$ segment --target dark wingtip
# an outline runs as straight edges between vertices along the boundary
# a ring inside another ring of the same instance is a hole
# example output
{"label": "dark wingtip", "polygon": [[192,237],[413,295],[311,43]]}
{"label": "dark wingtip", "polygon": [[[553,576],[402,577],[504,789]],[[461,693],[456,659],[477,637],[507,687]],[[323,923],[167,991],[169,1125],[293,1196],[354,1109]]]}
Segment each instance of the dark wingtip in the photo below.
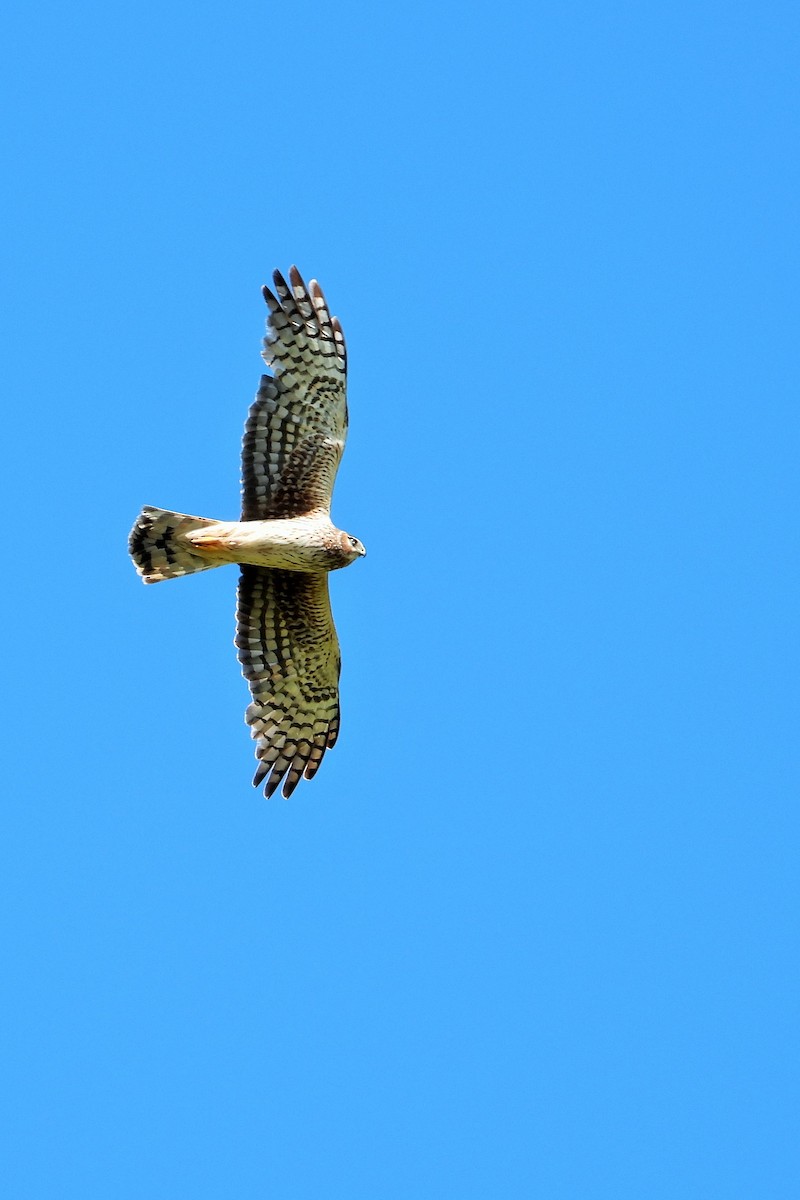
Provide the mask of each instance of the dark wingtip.
{"label": "dark wingtip", "polygon": [[[302,298],[310,299],[305,281],[302,276],[297,267],[293,265],[290,267],[289,276],[291,282],[293,295],[295,299]],[[297,297],[296,293],[300,291],[301,297]]]}
{"label": "dark wingtip", "polygon": [[282,789],[282,795],[285,799],[289,799],[293,793],[299,781],[302,777],[302,773],[298,773],[295,777],[287,776]]}

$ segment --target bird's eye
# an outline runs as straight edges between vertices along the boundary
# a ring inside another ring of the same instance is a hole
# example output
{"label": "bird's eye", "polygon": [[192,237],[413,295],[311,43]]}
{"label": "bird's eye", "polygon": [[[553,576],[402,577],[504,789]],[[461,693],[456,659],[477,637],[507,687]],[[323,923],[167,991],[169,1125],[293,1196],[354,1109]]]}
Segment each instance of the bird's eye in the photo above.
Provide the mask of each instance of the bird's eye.
{"label": "bird's eye", "polygon": [[349,541],[352,546],[355,547],[359,544],[356,538],[352,536],[349,536]]}

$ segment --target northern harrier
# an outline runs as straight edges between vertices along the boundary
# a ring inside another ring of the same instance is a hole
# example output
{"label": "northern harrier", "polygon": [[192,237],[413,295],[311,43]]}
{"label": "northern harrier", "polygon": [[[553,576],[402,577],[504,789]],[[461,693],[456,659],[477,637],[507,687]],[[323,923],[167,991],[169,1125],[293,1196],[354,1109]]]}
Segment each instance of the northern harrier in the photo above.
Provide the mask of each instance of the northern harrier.
{"label": "northern harrier", "polygon": [[332,317],[316,280],[307,286],[294,266],[287,283],[279,272],[273,273],[275,292],[262,289],[269,311],[263,356],[274,375],[264,375],[245,426],[242,460],[242,514],[239,522],[220,522],[145,506],[129,537],[129,551],[144,583],[153,583],[230,563],[241,564],[235,645],[253,697],[245,716],[257,745],[255,787],[265,781],[265,796],[270,797],[283,781],[283,796],[289,797],[302,777],[311,779],[339,734],[339,647],[329,601],[327,572],[347,566],[366,552],[360,541],[335,527],[330,520],[331,495],[347,432],[345,341],[338,319]]}

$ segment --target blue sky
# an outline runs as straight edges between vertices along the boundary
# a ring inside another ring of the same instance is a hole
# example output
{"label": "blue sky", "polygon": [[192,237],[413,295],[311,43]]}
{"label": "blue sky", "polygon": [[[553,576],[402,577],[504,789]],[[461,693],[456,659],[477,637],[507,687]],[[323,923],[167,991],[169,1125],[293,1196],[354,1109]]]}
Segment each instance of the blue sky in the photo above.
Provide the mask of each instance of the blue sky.
{"label": "blue sky", "polygon": [[[798,537],[798,12],[789,3],[411,3],[401,7],[84,3],[9,7],[3,20],[3,299],[5,582],[2,597],[7,692],[2,819],[4,1194],[14,1197],[364,1198],[722,1200],[793,1195],[798,1187]],[[260,374],[261,284],[293,262],[320,280],[349,340],[351,435],[337,486],[333,517],[367,544],[369,557],[331,581],[344,660],[342,738],[313,783],[270,803],[249,787],[253,763],[233,642],[234,570],[143,589],[126,557],[126,535],[142,502],[220,517],[236,517],[241,427]]]}

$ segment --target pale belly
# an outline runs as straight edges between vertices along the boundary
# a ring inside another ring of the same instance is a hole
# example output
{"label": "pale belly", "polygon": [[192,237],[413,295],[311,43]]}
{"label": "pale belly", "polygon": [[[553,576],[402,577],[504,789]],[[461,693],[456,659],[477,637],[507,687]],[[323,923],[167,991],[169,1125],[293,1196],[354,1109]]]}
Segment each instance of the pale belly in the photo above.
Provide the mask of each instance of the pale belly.
{"label": "pale belly", "polygon": [[313,572],[332,569],[342,564],[326,545],[325,535],[334,528],[330,523],[322,524],[319,519],[301,518],[274,521],[218,522],[187,536],[193,548],[219,561],[290,570]]}

